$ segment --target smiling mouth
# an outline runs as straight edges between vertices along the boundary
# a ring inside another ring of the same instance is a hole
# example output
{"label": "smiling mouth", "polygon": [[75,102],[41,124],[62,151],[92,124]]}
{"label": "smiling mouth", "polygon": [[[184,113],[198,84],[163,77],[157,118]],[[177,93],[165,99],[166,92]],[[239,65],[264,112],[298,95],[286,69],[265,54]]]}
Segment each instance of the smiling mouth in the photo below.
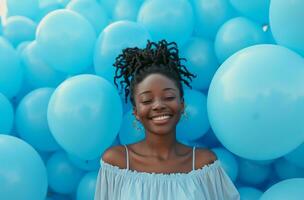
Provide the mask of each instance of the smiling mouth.
{"label": "smiling mouth", "polygon": [[156,124],[162,124],[167,123],[172,116],[167,114],[163,115],[161,115],[153,117],[150,119]]}

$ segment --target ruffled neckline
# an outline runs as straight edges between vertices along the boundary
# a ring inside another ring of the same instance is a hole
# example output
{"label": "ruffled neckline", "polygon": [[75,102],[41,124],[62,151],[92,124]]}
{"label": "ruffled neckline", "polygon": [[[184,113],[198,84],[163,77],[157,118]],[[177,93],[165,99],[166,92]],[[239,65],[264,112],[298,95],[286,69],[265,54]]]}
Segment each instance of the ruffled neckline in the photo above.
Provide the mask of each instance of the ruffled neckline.
{"label": "ruffled neckline", "polygon": [[105,162],[101,159],[100,162],[101,166],[101,170],[105,170],[105,171],[117,174],[117,175],[128,176],[136,179],[140,178],[141,179],[145,178],[170,179],[183,179],[199,175],[202,175],[220,167],[220,162],[221,161],[217,160],[210,164],[204,166],[198,169],[196,169],[186,173],[182,172],[172,173],[164,173],[148,172],[144,172],[135,170],[127,169],[123,169]]}

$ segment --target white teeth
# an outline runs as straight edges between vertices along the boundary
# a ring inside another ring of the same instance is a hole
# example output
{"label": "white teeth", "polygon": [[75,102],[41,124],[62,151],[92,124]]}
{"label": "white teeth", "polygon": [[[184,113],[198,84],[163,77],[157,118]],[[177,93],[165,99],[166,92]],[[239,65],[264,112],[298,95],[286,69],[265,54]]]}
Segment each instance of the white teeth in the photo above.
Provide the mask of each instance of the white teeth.
{"label": "white teeth", "polygon": [[162,120],[167,119],[171,116],[166,115],[162,116],[154,117],[153,120]]}

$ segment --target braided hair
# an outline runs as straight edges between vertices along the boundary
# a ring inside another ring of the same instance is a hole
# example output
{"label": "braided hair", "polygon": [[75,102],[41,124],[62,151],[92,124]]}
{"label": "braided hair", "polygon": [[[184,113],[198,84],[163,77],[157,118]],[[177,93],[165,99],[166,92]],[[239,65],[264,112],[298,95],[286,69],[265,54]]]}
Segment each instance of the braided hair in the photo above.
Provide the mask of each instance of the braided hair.
{"label": "braided hair", "polygon": [[130,95],[130,99],[133,106],[135,106],[134,97],[133,98],[134,90],[135,86],[146,78],[148,75],[158,73],[163,75],[174,81],[181,94],[181,98],[183,98],[183,91],[182,82],[186,85],[191,88],[190,83],[189,83],[195,75],[189,72],[185,66],[180,63],[187,60],[183,58],[179,58],[179,51],[175,42],[168,43],[166,40],[162,40],[157,43],[148,41],[146,47],[142,49],[137,47],[123,49],[121,54],[117,56],[113,65],[116,69],[115,73],[114,82],[118,89],[118,80],[120,85],[121,89],[124,89],[125,98],[126,102],[129,94]]}

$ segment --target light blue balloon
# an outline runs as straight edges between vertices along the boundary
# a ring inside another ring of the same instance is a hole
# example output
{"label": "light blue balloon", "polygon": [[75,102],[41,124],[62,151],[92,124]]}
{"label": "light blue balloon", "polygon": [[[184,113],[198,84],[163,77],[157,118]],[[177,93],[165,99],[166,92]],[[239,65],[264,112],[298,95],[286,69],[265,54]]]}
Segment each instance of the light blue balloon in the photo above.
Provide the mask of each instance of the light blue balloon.
{"label": "light blue balloon", "polygon": [[118,0],[110,0],[112,1],[106,0],[97,0],[97,3],[98,1],[101,5],[101,6],[105,8],[108,14],[108,17],[109,15],[111,19],[112,18],[113,12],[116,6]]}
{"label": "light blue balloon", "polygon": [[94,67],[96,74],[102,77],[107,79],[110,83],[115,84],[113,83],[114,79],[115,69],[112,64],[115,63],[115,58],[120,54],[121,54],[123,49],[129,47],[135,47],[144,48],[146,45],[148,39],[150,39],[150,36],[147,30],[141,25],[137,23],[129,21],[118,21],[113,23],[112,23],[103,30],[99,36],[96,45],[94,57]]}
{"label": "light blue balloon", "polygon": [[272,168],[271,169],[271,165],[261,164],[258,163],[251,160],[243,159],[239,159],[239,178],[238,178],[242,183],[253,186],[259,186],[270,177]]}
{"label": "light blue balloon", "polygon": [[80,158],[89,160],[94,159],[101,155],[105,149],[106,149],[112,144],[118,133],[122,119],[122,107],[120,98],[116,90],[109,82],[102,78],[94,75],[87,75],[85,74],[72,77],[63,82],[54,92],[50,100],[48,108],[48,123],[51,131],[56,140],[66,151],[79,157]]}
{"label": "light blue balloon", "polygon": [[11,98],[15,96],[19,91],[20,90],[23,79],[23,70],[20,64],[20,60],[17,53],[12,46],[7,40],[0,36],[0,89],[0,93],[4,94],[7,98]]}
{"label": "light blue balloon", "polygon": [[92,26],[86,19],[76,12],[65,9],[60,9],[50,13],[42,19],[37,28],[36,37],[37,42],[41,49],[42,56],[46,63],[56,70],[72,74],[75,74],[83,71],[93,63],[93,49],[95,44],[96,38],[95,30]]}
{"label": "light blue balloon", "polygon": [[133,114],[133,110],[130,110],[124,114],[122,124],[120,128],[119,135],[119,140],[121,144],[130,144],[138,142],[144,139],[145,137],[145,132],[143,127],[141,123],[137,121],[134,115]]}
{"label": "light blue balloon", "polygon": [[287,200],[285,199],[292,200],[299,200],[303,198],[304,194],[304,189],[303,191],[304,185],[304,178],[296,178],[292,179],[288,179],[280,182],[274,185],[265,192],[264,193],[260,199],[261,200]]}
{"label": "light blue balloon", "polygon": [[71,154],[68,154],[68,157],[71,162],[77,167],[80,169],[87,171],[98,170],[100,166],[100,156],[98,156],[98,158],[91,160],[85,160]]}
{"label": "light blue balloon", "polygon": [[192,141],[197,139],[201,137],[207,132],[210,127],[210,126],[207,113],[207,101],[206,96],[202,93],[198,91],[194,90],[186,89],[184,92],[185,109],[185,113],[182,117],[178,125],[177,126],[177,132],[176,136],[179,141]]}
{"label": "light blue balloon", "polygon": [[95,30],[97,35],[109,24],[110,20],[106,11],[104,7],[103,7],[95,0],[73,0],[75,1],[70,1],[70,3],[65,7],[68,9],[76,12],[80,14],[88,20],[94,28]]}
{"label": "light blue balloon", "polygon": [[49,100],[54,91],[54,88],[39,88],[39,89],[32,91],[23,98],[19,104],[16,111],[16,119],[17,129],[19,136],[30,144],[35,148],[41,151],[52,151],[57,150],[60,148],[50,131],[47,120],[47,111]]}
{"label": "light blue balloon", "polygon": [[8,100],[6,96],[4,96],[1,92],[0,94],[0,111],[1,109],[0,116],[0,134],[10,134],[11,131],[13,126],[14,116],[14,112],[13,107],[9,100]]}
{"label": "light blue balloon", "polygon": [[198,142],[210,148],[218,147],[221,146],[220,142],[219,142],[211,128],[210,128],[207,133],[203,135],[204,136],[199,139],[198,138]]}
{"label": "light blue balloon", "polygon": [[39,0],[39,13],[37,14],[36,21],[39,22],[40,22],[43,17],[44,17],[49,13],[58,9],[61,9],[65,7],[58,1],[56,0]]}
{"label": "light blue balloon", "polygon": [[3,29],[3,36],[9,40],[14,47],[17,47],[21,42],[26,41],[30,41],[35,39],[36,23],[30,19],[26,17],[20,16],[13,16],[8,18]]}
{"label": "light blue balloon", "polygon": [[273,166],[274,166],[275,171],[277,175],[281,180],[293,178],[304,178],[304,169],[295,165],[294,164],[287,161],[286,159],[282,158],[275,161]]}
{"label": "light blue balloon", "polygon": [[60,152],[55,152],[50,158],[47,163],[47,167],[48,179],[49,187],[54,191],[61,194],[70,194],[76,190],[79,182],[81,179],[83,175],[83,171],[78,168],[71,163],[68,158],[65,152],[59,151]]}
{"label": "light blue balloon", "polygon": [[207,38],[214,39],[218,30],[222,24],[231,18],[235,16],[235,12],[230,4],[229,0],[193,0],[194,10],[194,11],[196,18],[195,33],[200,36],[207,37]]}
{"label": "light blue balloon", "polygon": [[217,158],[221,163],[221,164],[225,171],[228,175],[232,181],[235,181],[238,175],[239,168],[238,163],[235,156],[232,153],[221,147],[216,147],[218,148],[213,148],[212,151],[216,154]]}
{"label": "light blue balloon", "polygon": [[291,49],[304,56],[304,28],[303,24],[300,19],[304,18],[303,6],[304,8],[304,1],[302,0],[284,1],[286,0],[272,0],[270,4],[269,16],[272,33],[276,42],[281,45],[285,46]]}
{"label": "light blue balloon", "polygon": [[287,154],[284,156],[286,160],[287,160],[292,163],[298,166],[299,167],[304,168],[304,143],[301,144],[301,145],[291,152]]}
{"label": "light blue balloon", "polygon": [[92,171],[94,172],[90,172],[86,174],[85,174],[79,183],[77,190],[77,200],[85,200],[94,199],[96,183],[97,179],[98,172],[96,171]]}
{"label": "light blue balloon", "polygon": [[46,169],[39,155],[30,145],[16,137],[5,135],[0,135],[0,186],[0,199],[7,200],[22,200],[27,199],[36,200],[40,200],[45,198],[47,193],[47,174]]}
{"label": "light blue balloon", "polygon": [[165,0],[167,1],[159,0],[150,0],[144,2],[139,11],[137,21],[142,24],[147,28],[151,35],[153,40],[157,41],[165,39],[169,42],[176,42],[180,46],[184,44],[188,40],[192,34],[194,26],[194,16],[192,8],[190,3],[186,0]]}
{"label": "light blue balloon", "polygon": [[251,187],[240,187],[242,188],[238,188],[238,190],[240,194],[241,200],[259,200],[263,193],[263,192],[255,188]]}
{"label": "light blue balloon", "polygon": [[213,42],[209,40],[196,37],[191,37],[187,42],[181,49],[180,56],[187,59],[187,61],[185,64],[190,72],[196,75],[196,76],[191,83],[191,85],[194,89],[201,90],[206,90],[209,86],[212,78],[216,71],[219,66],[216,55],[215,56],[214,46]]}
{"label": "light blue balloon", "polygon": [[68,76],[64,73],[56,70],[48,65],[42,57],[41,52],[38,46],[36,41],[33,41],[24,48],[20,55],[24,72],[24,77],[26,84],[28,84],[30,88],[51,87],[56,87]]}
{"label": "light blue balloon", "polygon": [[268,24],[269,20],[269,12],[270,0],[253,0],[255,1],[249,0],[230,0],[231,5],[242,15],[243,15],[259,23],[260,24]]}
{"label": "light blue balloon", "polygon": [[213,130],[217,137],[224,146],[233,153],[245,158],[255,160],[264,160],[277,158],[286,154],[294,149],[302,143],[304,139],[304,123],[302,123],[304,116],[304,110],[302,86],[304,83],[304,61],[301,56],[286,48],[276,45],[256,45],[244,49],[238,52],[229,58],[223,63],[214,76],[209,89],[207,106],[210,123]]}
{"label": "light blue balloon", "polygon": [[37,0],[21,0],[23,1],[17,0],[6,0],[7,9],[8,11],[7,15],[10,16],[23,16],[28,17],[34,20],[36,17],[39,10],[39,1]]}
{"label": "light blue balloon", "polygon": [[27,44],[28,45],[32,42],[30,41],[25,41],[21,42],[17,47],[16,50],[19,56],[19,58],[21,54],[25,48],[26,46],[27,48]]}
{"label": "light blue balloon", "polygon": [[137,19],[138,12],[142,4],[143,0],[117,0],[117,2],[112,14],[113,20],[116,21],[121,20],[125,20],[136,21]]}
{"label": "light blue balloon", "polygon": [[216,54],[219,61],[221,63],[234,53],[246,47],[253,46],[251,45],[266,43],[268,38],[268,34],[264,32],[261,26],[254,22],[246,18],[242,17],[238,17],[231,19],[224,23],[217,32],[214,45]]}

